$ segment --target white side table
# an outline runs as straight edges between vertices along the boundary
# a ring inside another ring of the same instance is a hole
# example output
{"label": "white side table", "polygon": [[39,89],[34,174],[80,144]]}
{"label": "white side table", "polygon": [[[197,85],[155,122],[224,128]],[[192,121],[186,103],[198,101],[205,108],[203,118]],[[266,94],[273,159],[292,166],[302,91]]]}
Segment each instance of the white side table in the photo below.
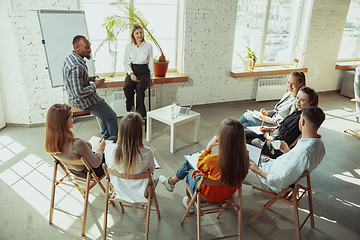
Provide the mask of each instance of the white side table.
{"label": "white side table", "polygon": [[[171,106],[172,105],[168,106],[151,111],[147,112],[147,141],[151,141],[152,123],[152,119],[158,120],[159,121],[168,125],[170,125],[171,129],[170,150],[171,153],[174,153],[175,149],[175,145],[176,127],[191,121],[194,121],[195,123],[194,138],[194,142],[197,143],[198,141],[198,133],[200,125],[200,113],[195,112],[191,110],[189,112],[187,116],[178,116],[173,119],[171,117]],[[176,112],[178,112],[178,110],[179,106],[176,106]]]}

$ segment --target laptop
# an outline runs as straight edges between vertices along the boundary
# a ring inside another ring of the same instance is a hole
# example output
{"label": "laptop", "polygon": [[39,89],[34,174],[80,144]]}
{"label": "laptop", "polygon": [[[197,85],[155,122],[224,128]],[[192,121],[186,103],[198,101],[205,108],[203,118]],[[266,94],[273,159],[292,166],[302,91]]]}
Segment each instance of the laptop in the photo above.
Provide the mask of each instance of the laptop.
{"label": "laptop", "polygon": [[189,108],[185,107],[180,107],[178,113],[178,115],[183,116],[187,116],[192,107],[193,103],[192,103]]}

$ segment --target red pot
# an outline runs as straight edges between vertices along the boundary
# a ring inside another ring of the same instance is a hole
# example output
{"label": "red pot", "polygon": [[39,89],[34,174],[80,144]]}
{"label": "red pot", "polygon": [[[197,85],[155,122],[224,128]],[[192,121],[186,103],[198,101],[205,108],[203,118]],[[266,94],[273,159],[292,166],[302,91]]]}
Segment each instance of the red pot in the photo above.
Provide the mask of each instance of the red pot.
{"label": "red pot", "polygon": [[154,62],[154,73],[155,77],[165,77],[168,67],[169,61],[165,62]]}

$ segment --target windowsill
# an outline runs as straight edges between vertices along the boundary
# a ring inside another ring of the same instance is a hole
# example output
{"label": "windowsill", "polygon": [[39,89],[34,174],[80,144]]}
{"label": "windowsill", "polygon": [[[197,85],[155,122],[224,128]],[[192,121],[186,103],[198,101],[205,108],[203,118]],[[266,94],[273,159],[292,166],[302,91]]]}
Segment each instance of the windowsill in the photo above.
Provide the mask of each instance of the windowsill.
{"label": "windowsill", "polygon": [[[154,80],[155,84],[162,84],[173,83],[188,82],[188,76],[177,72],[167,72],[166,76],[164,77],[155,77]],[[104,77],[105,77],[105,81],[101,88],[107,88],[124,87],[125,75],[116,75],[115,77],[111,78],[111,77],[99,74],[99,76]]]}
{"label": "windowsill", "polygon": [[344,62],[337,62],[335,68],[335,69],[342,70],[354,70],[356,66],[359,66],[360,65],[360,61],[348,61]]}
{"label": "windowsill", "polygon": [[308,68],[304,67],[300,68],[296,68],[290,65],[289,66],[283,65],[285,66],[273,66],[257,67],[256,66],[254,70],[245,71],[241,68],[232,69],[232,71],[230,71],[230,76],[234,78],[257,77],[260,76],[281,75],[284,74],[289,74],[294,71],[308,72]]}

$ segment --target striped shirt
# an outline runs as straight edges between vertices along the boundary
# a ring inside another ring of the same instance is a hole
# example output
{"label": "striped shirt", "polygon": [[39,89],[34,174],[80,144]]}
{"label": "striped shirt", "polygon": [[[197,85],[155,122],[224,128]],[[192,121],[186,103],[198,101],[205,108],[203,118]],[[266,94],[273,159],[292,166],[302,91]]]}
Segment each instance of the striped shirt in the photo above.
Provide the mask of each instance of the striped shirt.
{"label": "striped shirt", "polygon": [[80,56],[73,51],[64,61],[63,69],[62,69],[64,85],[68,94],[69,99],[73,106],[81,109],[85,109],[92,105],[98,103],[103,99],[96,93],[96,85],[90,85],[90,78],[88,74],[88,69],[86,65],[86,61]]}

